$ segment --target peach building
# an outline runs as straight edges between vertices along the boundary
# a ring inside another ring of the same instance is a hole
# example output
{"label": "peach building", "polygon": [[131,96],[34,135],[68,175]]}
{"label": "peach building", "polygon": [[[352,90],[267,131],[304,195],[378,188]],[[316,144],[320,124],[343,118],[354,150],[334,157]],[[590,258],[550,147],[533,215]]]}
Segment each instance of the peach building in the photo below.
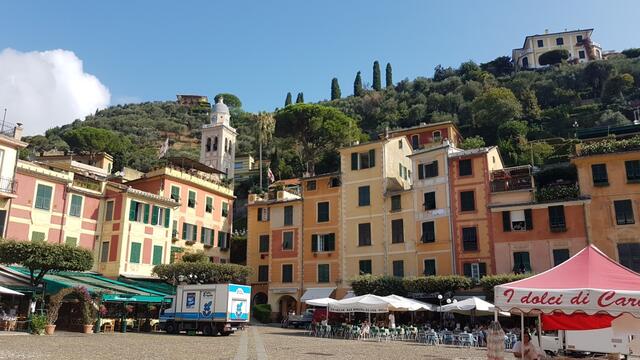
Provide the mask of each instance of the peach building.
{"label": "peach building", "polygon": [[402,136],[406,137],[414,151],[420,149],[441,145],[445,139],[452,145],[456,146],[462,141],[462,137],[456,125],[450,121],[434,123],[424,123],[411,127],[391,131],[387,132],[390,137],[397,137]]}

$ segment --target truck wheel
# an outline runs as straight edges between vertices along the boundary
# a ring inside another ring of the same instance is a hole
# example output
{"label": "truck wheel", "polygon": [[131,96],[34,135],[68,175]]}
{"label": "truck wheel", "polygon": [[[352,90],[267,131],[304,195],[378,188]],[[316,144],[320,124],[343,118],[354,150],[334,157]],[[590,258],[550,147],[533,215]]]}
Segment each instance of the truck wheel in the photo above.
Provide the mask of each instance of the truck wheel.
{"label": "truck wheel", "polygon": [[223,336],[228,336],[234,332],[230,331],[222,331],[221,334]]}
{"label": "truck wheel", "polygon": [[167,325],[166,323],[165,329],[168,334],[175,334],[178,332],[177,329],[176,325],[173,323],[168,323]]}
{"label": "truck wheel", "polygon": [[212,336],[213,334],[213,330],[211,325],[204,325],[202,328],[203,335],[208,336]]}

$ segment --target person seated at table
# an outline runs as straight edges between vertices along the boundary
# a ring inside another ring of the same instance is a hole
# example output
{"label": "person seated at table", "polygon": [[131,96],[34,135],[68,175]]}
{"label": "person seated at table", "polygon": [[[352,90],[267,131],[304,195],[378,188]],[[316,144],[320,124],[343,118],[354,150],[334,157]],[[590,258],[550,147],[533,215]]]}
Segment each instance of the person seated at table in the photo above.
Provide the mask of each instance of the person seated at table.
{"label": "person seated at table", "polygon": [[516,358],[527,360],[539,360],[541,356],[540,357],[540,352],[536,344],[531,341],[531,335],[525,331],[524,336],[524,341],[517,341],[513,347],[513,353]]}

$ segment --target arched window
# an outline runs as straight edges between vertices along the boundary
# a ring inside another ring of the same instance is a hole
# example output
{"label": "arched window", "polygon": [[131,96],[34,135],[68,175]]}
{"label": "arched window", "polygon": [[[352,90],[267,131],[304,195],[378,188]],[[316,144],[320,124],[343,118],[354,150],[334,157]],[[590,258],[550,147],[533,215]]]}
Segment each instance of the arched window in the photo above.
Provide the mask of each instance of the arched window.
{"label": "arched window", "polygon": [[217,151],[218,147],[218,137],[216,137],[218,136],[214,137],[213,147],[213,151]]}
{"label": "arched window", "polygon": [[522,68],[526,68],[525,69],[529,67],[528,57],[524,57],[522,60]]}
{"label": "arched window", "polygon": [[211,150],[212,142],[210,137],[208,137],[206,141],[206,152],[210,152]]}
{"label": "arched window", "polygon": [[412,141],[412,148],[415,150],[419,148],[419,136],[417,135],[413,135],[411,139]]}
{"label": "arched window", "polygon": [[224,151],[227,152],[228,152],[228,139],[225,138],[224,141]]}

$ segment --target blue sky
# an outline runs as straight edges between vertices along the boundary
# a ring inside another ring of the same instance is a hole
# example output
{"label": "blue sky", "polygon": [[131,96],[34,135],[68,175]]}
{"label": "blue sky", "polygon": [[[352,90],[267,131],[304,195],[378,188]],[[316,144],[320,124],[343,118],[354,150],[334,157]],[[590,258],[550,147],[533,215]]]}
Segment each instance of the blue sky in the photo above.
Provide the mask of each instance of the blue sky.
{"label": "blue sky", "polygon": [[94,75],[110,90],[112,103],[155,100],[174,100],[177,93],[194,93],[212,96],[220,92],[230,92],[240,97],[247,111],[270,110],[282,106],[287,91],[304,93],[307,102],[329,98],[331,78],[338,77],[344,95],[350,95],[355,74],[360,69],[366,83],[370,83],[372,62],[377,59],[382,66],[391,61],[395,81],[420,76],[431,76],[435,65],[455,66],[469,59],[482,62],[510,53],[512,48],[521,46],[525,35],[576,28],[595,28],[593,38],[607,50],[640,47],[640,28],[638,24],[640,1],[432,1],[206,1],[24,1],[3,1],[0,23],[0,49],[12,48],[22,52],[61,49],[72,51],[83,61],[84,71]]}

